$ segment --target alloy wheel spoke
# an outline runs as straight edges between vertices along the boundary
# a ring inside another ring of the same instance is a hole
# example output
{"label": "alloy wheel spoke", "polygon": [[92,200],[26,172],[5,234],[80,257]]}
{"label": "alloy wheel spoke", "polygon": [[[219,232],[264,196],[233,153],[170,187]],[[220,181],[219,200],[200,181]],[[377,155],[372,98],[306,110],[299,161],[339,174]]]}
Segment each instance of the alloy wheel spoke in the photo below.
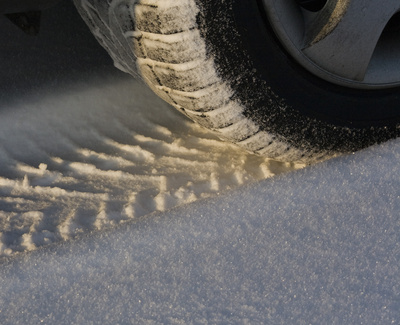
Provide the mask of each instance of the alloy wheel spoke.
{"label": "alloy wheel spoke", "polygon": [[323,9],[311,16],[312,18],[306,22],[306,28],[304,45],[302,50],[305,55],[320,67],[338,76],[359,81],[363,81],[370,61],[378,41],[383,30],[392,16],[400,10],[400,0],[329,0]]}

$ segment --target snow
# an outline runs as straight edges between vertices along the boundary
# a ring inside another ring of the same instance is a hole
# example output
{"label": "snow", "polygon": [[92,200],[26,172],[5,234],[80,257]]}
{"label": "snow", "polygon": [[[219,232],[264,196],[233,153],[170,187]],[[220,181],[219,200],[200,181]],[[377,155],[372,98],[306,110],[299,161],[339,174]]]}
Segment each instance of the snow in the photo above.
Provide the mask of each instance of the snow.
{"label": "snow", "polygon": [[[155,96],[145,85],[112,67],[112,62],[96,42],[70,4],[69,8],[79,40],[69,42],[51,38],[45,24],[38,39],[28,39],[18,34],[19,40],[11,39],[7,54],[11,51],[19,52],[20,46],[29,46],[31,53],[29,60],[45,56],[51,43],[59,44],[58,55],[52,54],[58,60],[57,69],[41,78],[48,79],[57,78],[58,84],[43,82],[40,77],[41,65],[28,66],[26,57],[14,58],[16,68],[21,63],[21,71],[7,71],[4,79],[13,80],[12,86],[4,83],[4,88],[9,90],[9,98],[4,99],[0,122],[0,256],[10,256],[60,241],[71,239],[90,231],[100,231],[156,211],[162,211],[203,198],[217,195],[240,185],[270,177],[281,172],[301,167],[301,165],[285,164],[248,154],[232,145],[222,142],[205,130],[194,124]],[[26,78],[37,84],[33,94],[27,91]],[[73,75],[64,75],[65,66],[79,67]],[[86,71],[78,66],[91,61],[92,71]],[[52,13],[64,12],[61,7],[53,9]],[[70,27],[66,24],[64,28],[68,31]],[[13,27],[10,23],[4,29]]]}
{"label": "snow", "polygon": [[[63,12],[43,22],[41,38],[30,40],[14,31],[3,52],[10,57],[24,44],[30,48],[32,56],[14,56],[16,75],[8,65],[3,64],[1,82],[3,89],[0,112],[0,224],[3,255],[11,255],[0,260],[0,324],[206,324],[210,323],[255,324],[398,324],[400,305],[400,242],[400,141],[396,140],[353,154],[301,169],[250,155],[230,145],[219,141],[175,112],[139,83],[111,68],[109,61],[86,33],[67,0],[50,12]],[[68,20],[79,37],[79,52],[66,32],[58,38],[54,30],[45,27]],[[55,42],[48,65],[33,64],[49,47],[41,47],[41,42]],[[1,20],[2,30],[11,33],[13,26]],[[91,62],[91,69],[83,69],[84,62]],[[53,73],[49,68],[59,66]]]}
{"label": "snow", "polygon": [[400,173],[396,162],[399,158],[399,140],[351,156],[335,159],[312,167],[241,187],[222,196],[200,201],[162,213],[153,214],[111,230],[95,233],[78,240],[49,247],[11,260],[1,266],[1,324],[44,323],[51,324],[114,323],[185,324],[189,323],[358,324],[382,324],[397,323],[400,307],[399,235],[400,231],[399,206]]}

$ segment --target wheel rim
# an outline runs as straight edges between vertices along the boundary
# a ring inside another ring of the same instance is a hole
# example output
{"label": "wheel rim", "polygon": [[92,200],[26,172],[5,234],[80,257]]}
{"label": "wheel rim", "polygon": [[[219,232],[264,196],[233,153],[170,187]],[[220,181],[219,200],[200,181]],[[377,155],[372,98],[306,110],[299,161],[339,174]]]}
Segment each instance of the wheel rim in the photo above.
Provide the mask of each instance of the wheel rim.
{"label": "wheel rim", "polygon": [[374,89],[395,87],[400,85],[400,0],[304,0],[262,0],[263,5],[269,21],[279,40],[293,58],[305,68],[315,75],[330,82],[351,88]]}

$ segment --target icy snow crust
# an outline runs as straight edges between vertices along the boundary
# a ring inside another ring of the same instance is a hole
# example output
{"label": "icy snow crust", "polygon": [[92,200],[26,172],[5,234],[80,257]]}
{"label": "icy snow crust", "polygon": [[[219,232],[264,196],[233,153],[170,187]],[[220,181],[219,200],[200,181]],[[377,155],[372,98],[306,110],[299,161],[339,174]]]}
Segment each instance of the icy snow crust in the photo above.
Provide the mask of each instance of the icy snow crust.
{"label": "icy snow crust", "polygon": [[0,266],[0,320],[1,324],[24,324],[28,323],[63,324],[280,324],[398,324],[400,305],[400,172],[398,162],[400,158],[400,140],[362,152],[240,188],[228,194],[148,217],[112,230],[22,256]]}

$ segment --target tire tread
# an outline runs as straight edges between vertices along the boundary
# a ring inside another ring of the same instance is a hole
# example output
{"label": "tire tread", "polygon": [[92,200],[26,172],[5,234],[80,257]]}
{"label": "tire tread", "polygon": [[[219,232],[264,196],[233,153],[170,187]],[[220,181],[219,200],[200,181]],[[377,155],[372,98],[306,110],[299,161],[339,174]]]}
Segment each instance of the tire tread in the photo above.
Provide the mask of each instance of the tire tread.
{"label": "tire tread", "polygon": [[207,51],[205,40],[202,38],[197,22],[200,11],[194,0],[75,0],[76,6],[95,36],[112,57],[117,67],[135,76],[139,74],[155,93],[163,99],[198,123],[216,132],[218,136],[254,153],[284,161],[308,163],[328,157],[328,152],[314,152],[307,149],[295,148],[282,138],[259,129],[256,123],[242,113],[246,110],[234,97],[228,81],[221,77],[212,57]]}

